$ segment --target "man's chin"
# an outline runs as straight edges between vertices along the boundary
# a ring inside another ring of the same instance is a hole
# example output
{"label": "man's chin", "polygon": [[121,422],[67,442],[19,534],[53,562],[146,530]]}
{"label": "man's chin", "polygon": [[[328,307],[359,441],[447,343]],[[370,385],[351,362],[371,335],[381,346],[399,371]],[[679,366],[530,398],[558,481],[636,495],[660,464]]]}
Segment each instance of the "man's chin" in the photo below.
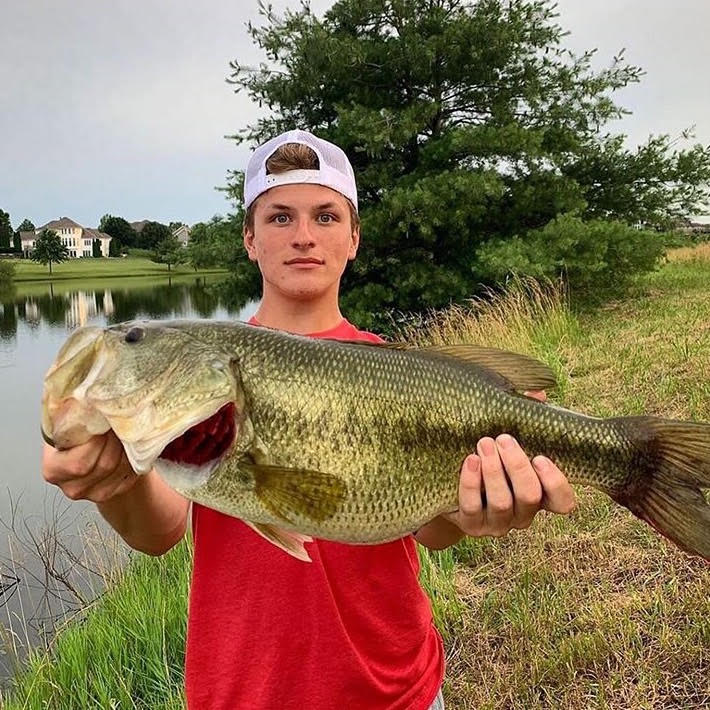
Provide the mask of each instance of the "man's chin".
{"label": "man's chin", "polygon": [[308,272],[304,272],[303,277],[296,280],[289,280],[290,282],[280,284],[278,289],[283,296],[289,299],[301,301],[311,301],[325,297],[329,292],[334,291],[337,297],[339,284],[339,280],[334,283],[323,280],[322,277],[314,276],[309,278]]}

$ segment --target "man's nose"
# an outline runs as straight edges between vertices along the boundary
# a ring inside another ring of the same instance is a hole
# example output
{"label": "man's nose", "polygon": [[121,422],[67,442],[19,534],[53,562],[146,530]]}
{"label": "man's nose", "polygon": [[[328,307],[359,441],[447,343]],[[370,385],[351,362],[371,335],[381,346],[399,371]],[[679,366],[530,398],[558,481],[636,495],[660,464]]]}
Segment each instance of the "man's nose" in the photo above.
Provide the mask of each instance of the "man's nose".
{"label": "man's nose", "polygon": [[312,227],[308,220],[299,220],[297,223],[293,234],[292,241],[293,246],[301,248],[315,246],[315,240],[312,231]]}

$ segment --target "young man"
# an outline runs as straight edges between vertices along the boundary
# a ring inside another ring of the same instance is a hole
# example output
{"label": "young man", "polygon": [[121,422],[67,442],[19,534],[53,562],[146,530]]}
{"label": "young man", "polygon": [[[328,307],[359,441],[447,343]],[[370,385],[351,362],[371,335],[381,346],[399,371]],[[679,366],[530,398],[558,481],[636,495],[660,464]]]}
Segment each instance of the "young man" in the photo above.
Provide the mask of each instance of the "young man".
{"label": "young man", "polygon": [[[443,707],[440,691],[445,660],[441,639],[433,625],[430,605],[418,582],[419,563],[414,539],[431,548],[445,548],[466,535],[503,535],[513,528],[526,528],[540,508],[566,514],[574,507],[574,494],[561,471],[542,456],[531,462],[510,435],[482,439],[461,467],[458,512],[435,519],[408,538],[381,545],[357,546],[317,540],[309,545],[310,565],[294,559],[258,536],[242,522],[196,504],[192,506],[195,559],[190,598],[186,662],[186,689],[190,710],[330,710],[339,706],[354,710],[424,710]],[[251,323],[315,337],[379,341],[378,336],[357,329],[343,318],[338,303],[340,280],[348,261],[355,259],[360,239],[355,179],[348,159],[339,148],[304,131],[289,131],[255,150],[246,173],[244,244],[250,259],[260,267],[263,283],[262,301]],[[132,547],[150,554],[162,554],[179,541],[185,533],[189,504],[152,472],[139,478],[133,474],[117,439],[110,434],[63,453],[45,445],[43,465],[45,479],[59,486],[69,498],[96,501],[101,513]]]}

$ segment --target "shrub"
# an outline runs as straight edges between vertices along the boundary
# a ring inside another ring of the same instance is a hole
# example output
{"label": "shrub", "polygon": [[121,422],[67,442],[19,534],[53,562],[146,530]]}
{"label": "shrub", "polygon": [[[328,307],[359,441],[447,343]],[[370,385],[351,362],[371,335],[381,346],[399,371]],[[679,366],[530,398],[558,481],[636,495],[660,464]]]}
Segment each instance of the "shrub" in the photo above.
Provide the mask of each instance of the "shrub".
{"label": "shrub", "polygon": [[12,281],[14,277],[16,265],[14,261],[4,260],[0,260],[0,283],[8,283]]}
{"label": "shrub", "polygon": [[512,274],[552,278],[564,276],[573,296],[596,301],[621,294],[637,274],[645,273],[653,269],[663,253],[667,236],[658,232],[634,228],[617,221],[596,220],[584,221],[572,214],[566,214],[552,220],[544,227],[504,241],[490,241],[477,250],[479,275],[485,280],[505,281]]}

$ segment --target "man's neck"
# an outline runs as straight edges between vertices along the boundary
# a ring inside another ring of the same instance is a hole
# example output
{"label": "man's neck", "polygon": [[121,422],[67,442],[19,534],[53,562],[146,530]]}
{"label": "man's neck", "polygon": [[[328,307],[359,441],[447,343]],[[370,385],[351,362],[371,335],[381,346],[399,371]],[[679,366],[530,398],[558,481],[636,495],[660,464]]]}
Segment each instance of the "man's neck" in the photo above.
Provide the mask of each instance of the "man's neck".
{"label": "man's neck", "polygon": [[342,321],[343,317],[339,309],[338,303],[332,299],[325,301],[297,301],[271,296],[265,294],[254,316],[261,325],[286,331],[297,334],[306,334],[322,332],[335,327]]}

